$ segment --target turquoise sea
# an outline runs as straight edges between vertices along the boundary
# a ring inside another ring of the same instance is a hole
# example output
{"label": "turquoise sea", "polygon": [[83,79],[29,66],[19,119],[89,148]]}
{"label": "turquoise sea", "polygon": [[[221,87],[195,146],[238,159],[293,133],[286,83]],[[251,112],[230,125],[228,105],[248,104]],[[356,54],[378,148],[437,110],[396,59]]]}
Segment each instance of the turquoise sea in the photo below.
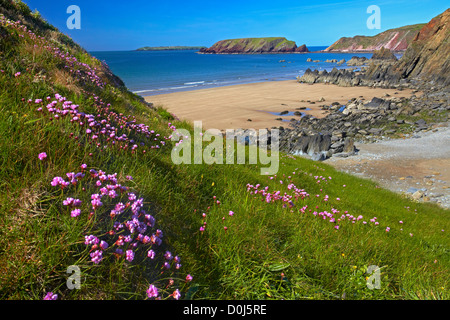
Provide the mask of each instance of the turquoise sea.
{"label": "turquoise sea", "polygon": [[[349,60],[353,56],[360,56],[371,57],[372,53],[334,53],[314,52],[302,54],[200,54],[195,50],[171,51],[130,51],[90,52],[93,56],[107,63],[111,70],[122,79],[130,90],[142,96],[147,96],[181,91],[201,89],[228,85],[267,81],[290,80],[302,75],[307,68],[320,70],[325,69],[330,70],[334,67],[340,68],[346,67],[346,63],[340,66],[335,63],[324,62],[328,59]],[[326,46],[321,47],[309,47],[310,51],[324,50]],[[307,62],[308,58],[322,62]]]}

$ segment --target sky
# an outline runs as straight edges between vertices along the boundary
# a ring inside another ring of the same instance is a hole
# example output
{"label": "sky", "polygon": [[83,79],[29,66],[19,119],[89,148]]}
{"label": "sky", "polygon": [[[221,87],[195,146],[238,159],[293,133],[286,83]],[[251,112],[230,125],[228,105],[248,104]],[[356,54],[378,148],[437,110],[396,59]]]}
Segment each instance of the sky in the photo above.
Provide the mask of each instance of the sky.
{"label": "sky", "polygon": [[[176,45],[209,47],[219,40],[250,37],[268,37],[281,36],[296,42],[298,46],[305,44],[309,46],[328,46],[344,36],[366,35],[370,36],[389,29],[417,23],[426,23],[449,7],[449,0],[408,0],[338,1],[322,0],[318,1],[288,0],[122,0],[22,0],[33,10],[37,10],[49,22],[89,51],[109,51],[132,50],[145,46],[165,46]],[[366,22],[374,12],[367,13],[367,9],[371,4],[380,7],[380,29],[369,29]],[[67,8],[71,5],[77,5],[80,9],[80,29],[68,29],[67,22],[73,12],[67,13]]]}

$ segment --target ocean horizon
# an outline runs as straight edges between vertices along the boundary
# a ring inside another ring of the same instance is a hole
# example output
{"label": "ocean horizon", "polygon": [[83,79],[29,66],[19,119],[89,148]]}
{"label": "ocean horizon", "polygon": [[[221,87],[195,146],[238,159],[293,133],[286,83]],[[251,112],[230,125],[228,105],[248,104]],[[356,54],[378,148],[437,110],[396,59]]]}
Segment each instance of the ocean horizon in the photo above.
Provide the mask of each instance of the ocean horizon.
{"label": "ocean horizon", "polygon": [[[371,58],[372,53],[339,53],[317,52],[326,49],[328,46],[311,46],[308,53],[243,54],[199,54],[197,50],[136,51],[101,51],[89,52],[94,56],[108,65],[112,71],[122,79],[130,91],[142,96],[149,96],[176,92],[211,88],[223,86],[271,81],[294,80],[299,76],[303,75],[308,68],[313,69],[330,71],[334,68],[347,68],[346,64],[339,65],[336,63],[324,62],[332,59],[348,61],[354,56]],[[320,60],[320,62],[307,62],[308,57],[314,60]]]}

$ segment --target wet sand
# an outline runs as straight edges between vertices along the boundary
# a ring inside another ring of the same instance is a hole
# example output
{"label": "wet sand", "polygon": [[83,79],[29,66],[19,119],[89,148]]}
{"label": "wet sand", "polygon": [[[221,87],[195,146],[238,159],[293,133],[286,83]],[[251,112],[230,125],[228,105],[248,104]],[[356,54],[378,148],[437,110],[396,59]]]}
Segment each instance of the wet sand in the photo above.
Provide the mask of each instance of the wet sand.
{"label": "wet sand", "polygon": [[[374,97],[382,97],[386,94],[397,97],[408,97],[412,96],[412,90],[399,91],[394,89],[387,89],[363,87],[342,87],[334,85],[320,84],[301,84],[294,80],[275,81],[229,86],[165,94],[145,97],[146,101],[150,102],[157,106],[162,106],[182,120],[193,121],[202,121],[204,129],[215,128],[220,130],[242,128],[251,128],[256,129],[276,127],[281,125],[287,127],[290,122],[275,120],[280,117],[287,120],[300,116],[281,116],[268,113],[287,111],[293,112],[298,111],[320,118],[326,115],[325,111],[321,109],[321,105],[329,105],[336,101],[344,105],[352,98],[363,98],[369,101]],[[300,108],[310,108],[306,110]]]}

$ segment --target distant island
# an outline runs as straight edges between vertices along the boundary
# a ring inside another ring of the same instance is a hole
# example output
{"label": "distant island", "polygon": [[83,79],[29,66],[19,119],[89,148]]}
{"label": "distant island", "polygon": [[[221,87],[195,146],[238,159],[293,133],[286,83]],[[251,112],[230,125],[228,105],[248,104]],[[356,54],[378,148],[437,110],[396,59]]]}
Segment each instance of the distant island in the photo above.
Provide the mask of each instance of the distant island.
{"label": "distant island", "polygon": [[150,47],[146,46],[148,47],[144,47],[136,49],[136,51],[158,51],[177,50],[199,50],[206,47],[202,46],[166,46]]}
{"label": "distant island", "polygon": [[392,51],[404,51],[412,41],[420,30],[425,24],[415,24],[387,30],[376,35],[372,36],[362,36],[360,35],[352,37],[342,37],[324,51],[326,52],[370,52],[381,49],[383,47]]}
{"label": "distant island", "polygon": [[308,48],[304,45],[298,47],[294,41],[288,40],[284,37],[265,37],[261,38],[245,38],[222,40],[215,43],[212,47],[200,49],[199,53],[208,54],[249,54],[272,53],[298,53],[309,52]]}

